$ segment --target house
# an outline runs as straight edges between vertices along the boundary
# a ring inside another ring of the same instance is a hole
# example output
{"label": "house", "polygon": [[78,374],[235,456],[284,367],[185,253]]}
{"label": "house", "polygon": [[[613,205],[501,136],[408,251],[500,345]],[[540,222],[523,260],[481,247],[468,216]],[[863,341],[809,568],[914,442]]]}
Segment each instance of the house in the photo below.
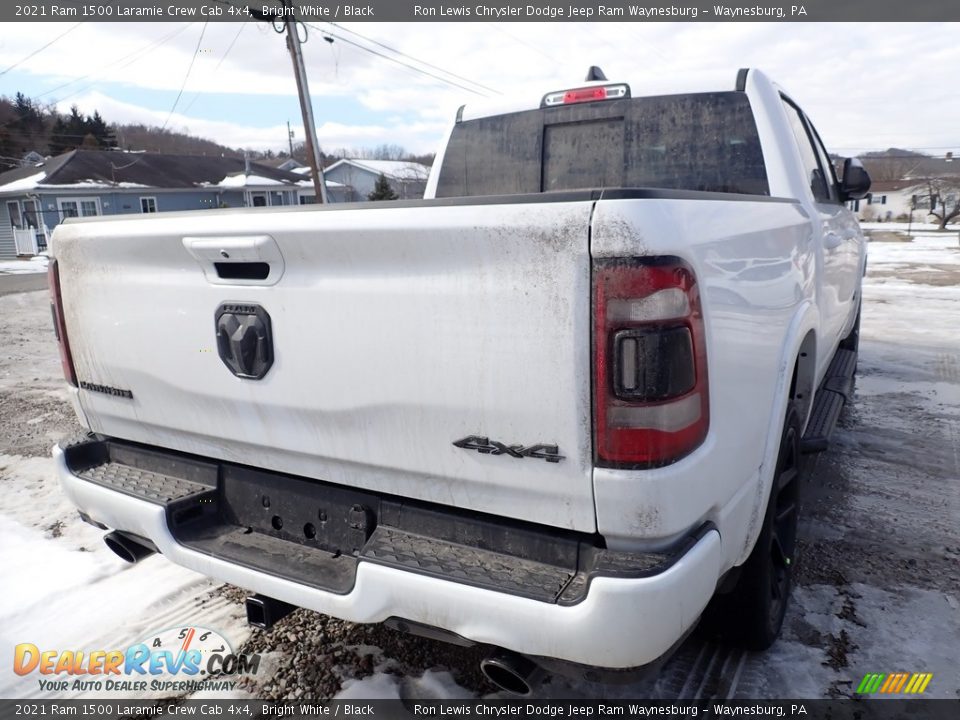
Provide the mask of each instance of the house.
{"label": "house", "polygon": [[[299,204],[314,204],[316,195],[312,180],[311,168],[307,166],[292,168],[291,172],[301,176],[304,180],[303,186],[299,192]],[[327,192],[327,199],[329,203],[339,203],[350,202],[352,194],[351,188],[328,178],[324,172],[324,181]]]}
{"label": "house", "polygon": [[891,148],[886,151],[866,154],[860,158],[868,172],[876,179],[872,182],[869,194],[863,199],[849,202],[848,206],[857,213],[859,219],[865,221],[907,221],[912,215],[914,222],[926,222],[933,219],[927,216],[932,204],[930,183],[934,183],[934,194],[944,193],[940,200],[950,205],[956,202],[957,195],[954,189],[960,187],[960,167],[949,151],[943,158],[929,156],[907,150]]}
{"label": "house", "polygon": [[281,170],[291,171],[296,171],[297,169],[306,167],[305,164],[291,157],[280,157],[261,160],[258,160],[259,163]]}
{"label": "house", "polygon": [[[926,195],[925,188],[920,186],[919,181],[910,179],[890,181],[875,181],[871,183],[870,191],[863,199],[850,201],[849,205],[861,221],[891,221],[902,219],[910,214],[913,197]],[[915,215],[916,219],[922,220],[921,215]],[[917,204],[916,209],[920,209],[921,205]]]}
{"label": "house", "polygon": [[[870,191],[864,199],[848,201],[848,205],[861,221],[907,221],[912,216],[913,222],[929,222],[928,213],[932,207],[929,187],[925,179],[908,178],[903,180],[887,181],[875,181],[871,183]],[[947,194],[945,198],[948,205],[954,205],[956,198],[956,194]]]}
{"label": "house", "polygon": [[293,205],[305,203],[301,190],[307,190],[312,197],[312,184],[301,175],[236,158],[78,149],[36,164],[0,173],[0,258],[33,255],[43,251],[54,227],[66,217],[141,213],[226,207]]}
{"label": "house", "polygon": [[325,169],[324,173],[329,185],[331,181],[347,186],[346,201],[366,201],[380,174],[384,175],[400,199],[422,199],[430,169],[428,166],[418,163],[403,161],[352,159],[342,159]]}
{"label": "house", "polygon": [[44,161],[45,160],[45,156],[35,151],[31,150],[21,158],[20,165],[25,167],[26,166],[35,165]]}

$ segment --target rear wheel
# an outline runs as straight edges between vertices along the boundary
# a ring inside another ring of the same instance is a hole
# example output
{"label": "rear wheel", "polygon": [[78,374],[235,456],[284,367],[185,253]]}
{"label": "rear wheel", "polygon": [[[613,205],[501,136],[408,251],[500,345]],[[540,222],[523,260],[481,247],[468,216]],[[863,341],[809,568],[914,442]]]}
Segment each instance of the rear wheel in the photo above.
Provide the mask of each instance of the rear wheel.
{"label": "rear wheel", "polygon": [[846,337],[842,339],[839,345],[842,349],[858,352],[860,327],[861,320],[862,302],[858,307],[857,315],[854,324],[849,333]]}
{"label": "rear wheel", "polygon": [[724,603],[736,634],[744,646],[752,650],[764,650],[771,646],[780,633],[787,608],[796,544],[801,474],[800,421],[796,406],[791,401],[786,414],[769,502],[762,529],[755,546],[744,566],[737,586]]}

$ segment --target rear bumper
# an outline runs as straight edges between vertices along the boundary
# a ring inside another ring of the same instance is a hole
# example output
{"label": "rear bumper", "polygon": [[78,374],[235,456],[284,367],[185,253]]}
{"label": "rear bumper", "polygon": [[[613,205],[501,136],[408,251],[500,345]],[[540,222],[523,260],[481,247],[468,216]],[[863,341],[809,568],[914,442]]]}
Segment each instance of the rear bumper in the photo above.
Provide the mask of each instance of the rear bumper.
{"label": "rear bumper", "polygon": [[[148,539],[172,562],[205,575],[299,606],[355,622],[368,623],[400,618],[443,629],[477,642],[505,647],[521,653],[607,668],[638,667],[659,659],[694,624],[714,592],[720,574],[721,540],[715,528],[703,528],[664,563],[637,573],[637,557],[606,557],[598,550],[587,573],[583,558],[591,554],[580,541],[573,544],[578,568],[553,601],[542,599],[520,579],[517,586],[494,587],[491,580],[476,580],[465,565],[443,573],[428,563],[415,563],[369,550],[381,530],[422,541],[424,537],[404,531],[402,517],[423,518],[436,511],[396,510],[386,500],[369,542],[349,560],[349,579],[326,589],[309,578],[284,571],[283,560],[268,552],[248,562],[230,558],[232,531],[207,521],[202,530],[186,530],[200,522],[194,512],[188,525],[180,527],[171,508],[185,508],[183,497],[173,503],[110,486],[67,457],[75,448],[53,450],[59,479],[66,494],[82,513],[107,526]],[[469,563],[484,563],[493,555],[498,565],[486,578],[504,578],[503,563],[516,561],[515,573],[540,572],[555,566],[467,547]],[[327,567],[313,556],[333,557],[274,536],[269,530],[251,534],[263,543],[284,543],[291,551],[283,554],[298,559],[296,567]],[[204,501],[211,508],[225,501],[224,483],[229,481],[229,470],[217,465],[216,478]],[[197,480],[196,468],[187,468],[183,475]],[[236,514],[234,508],[223,507],[218,511],[224,516]],[[432,546],[445,544],[446,540],[428,538]],[[559,538],[558,546],[571,543],[571,538]],[[168,467],[184,468],[179,461]],[[288,478],[289,483],[310,482]],[[221,543],[212,547],[210,537]]]}

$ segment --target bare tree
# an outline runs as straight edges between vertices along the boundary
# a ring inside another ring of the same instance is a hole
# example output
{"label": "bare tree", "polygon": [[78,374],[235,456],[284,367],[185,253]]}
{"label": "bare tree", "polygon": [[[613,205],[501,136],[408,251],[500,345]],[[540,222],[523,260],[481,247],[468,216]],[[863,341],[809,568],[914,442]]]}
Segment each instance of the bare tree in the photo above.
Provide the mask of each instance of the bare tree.
{"label": "bare tree", "polygon": [[916,177],[918,169],[923,173],[925,161],[932,160],[931,157],[917,152],[895,148],[891,148],[884,151],[864,153],[859,157],[874,181],[895,181],[907,179],[910,175]]}
{"label": "bare tree", "polygon": [[928,178],[925,182],[928,194],[931,199],[931,209],[928,214],[936,219],[939,224],[939,229],[944,230],[948,224],[960,215],[960,177],[950,177]]}

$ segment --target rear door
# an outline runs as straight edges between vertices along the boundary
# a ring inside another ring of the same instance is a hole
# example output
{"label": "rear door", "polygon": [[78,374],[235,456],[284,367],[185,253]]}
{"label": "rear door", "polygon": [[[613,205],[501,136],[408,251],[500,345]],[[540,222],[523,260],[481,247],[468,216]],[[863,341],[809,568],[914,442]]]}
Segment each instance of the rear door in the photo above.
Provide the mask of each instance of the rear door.
{"label": "rear door", "polygon": [[835,175],[829,161],[817,144],[815,132],[802,112],[791,100],[783,96],[783,103],[800,155],[815,210],[814,240],[818,243],[818,283],[817,292],[821,318],[821,326],[829,342],[818,343],[818,368],[824,368],[843,332],[847,320],[851,315],[859,276],[858,267],[862,244],[862,238],[856,220],[839,200]]}

